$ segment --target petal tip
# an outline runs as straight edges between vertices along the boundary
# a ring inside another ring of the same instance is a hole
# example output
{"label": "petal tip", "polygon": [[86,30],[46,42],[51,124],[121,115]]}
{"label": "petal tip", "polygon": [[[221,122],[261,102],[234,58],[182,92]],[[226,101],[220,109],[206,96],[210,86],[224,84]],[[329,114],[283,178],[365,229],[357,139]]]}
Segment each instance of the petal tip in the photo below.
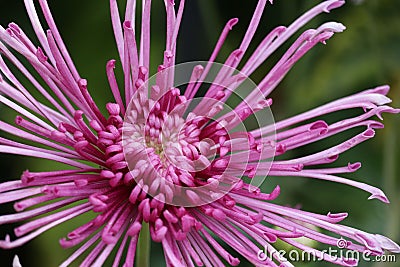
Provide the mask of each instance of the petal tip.
{"label": "petal tip", "polygon": [[331,10],[338,8],[344,5],[345,3],[345,1],[343,0],[333,0],[331,1],[327,1],[327,5],[324,9],[324,12],[329,13],[330,13]]}
{"label": "petal tip", "polygon": [[19,259],[18,255],[15,255],[13,260],[12,267],[22,267],[22,266]]}
{"label": "petal tip", "polygon": [[381,190],[379,193],[373,194],[368,198],[368,200],[377,199],[385,203],[389,204],[390,202],[388,198],[386,196]]}

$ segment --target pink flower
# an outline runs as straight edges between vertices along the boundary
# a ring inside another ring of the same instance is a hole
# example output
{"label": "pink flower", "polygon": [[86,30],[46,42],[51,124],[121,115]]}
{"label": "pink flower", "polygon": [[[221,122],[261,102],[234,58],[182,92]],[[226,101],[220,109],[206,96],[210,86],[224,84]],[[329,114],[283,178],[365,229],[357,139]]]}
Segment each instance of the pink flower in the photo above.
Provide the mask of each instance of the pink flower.
{"label": "pink flower", "polygon": [[[77,246],[76,251],[60,265],[67,266],[85,252],[90,251],[80,266],[101,266],[115,249],[114,265],[133,266],[139,234],[144,224],[149,224],[151,240],[162,243],[167,266],[212,266],[239,265],[239,259],[223,248],[223,242],[256,266],[292,266],[287,260],[274,254],[274,244],[278,239],[327,261],[344,266],[356,266],[357,259],[332,256],[299,242],[297,238],[302,237],[332,246],[379,256],[388,251],[399,253],[400,247],[388,238],[339,224],[348,214],[342,213],[322,215],[273,204],[280,192],[279,186],[269,193],[262,193],[253,182],[248,183],[241,177],[291,176],[306,177],[346,184],[370,192],[369,198],[389,202],[382,190],[367,184],[343,178],[338,175],[356,171],[362,165],[358,162],[342,167],[324,166],[335,161],[339,155],[375,135],[375,130],[384,126],[371,117],[381,118],[382,113],[396,113],[400,110],[389,107],[388,86],[377,87],[338,100],[274,124],[259,125],[254,130],[236,130],[237,126],[261,112],[268,112],[272,101],[268,96],[296,62],[313,47],[345,29],[342,24],[331,22],[303,32],[261,82],[246,95],[238,105],[229,110],[228,100],[265,60],[303,26],[317,15],[342,6],[345,1],[329,0],[316,6],[287,27],[278,27],[268,34],[253,53],[248,50],[268,0],[259,0],[251,22],[239,48],[231,53],[222,66],[213,63],[227,36],[238,20],[228,21],[207,64],[191,66],[190,78],[182,93],[175,83],[181,65],[175,65],[176,43],[185,1],[175,8],[173,0],[166,0],[167,34],[164,60],[153,79],[149,80],[151,0],[143,0],[140,36],[134,30],[136,1],[128,1],[125,16],[122,23],[116,0],[110,0],[111,15],[120,61],[110,60],[105,68],[114,100],[106,106],[108,114],[104,116],[91,97],[86,80],[80,77],[55,25],[46,0],[38,0],[49,30],[43,29],[32,0],[25,0],[25,6],[41,46],[36,46],[15,23],[11,23],[7,29],[0,27],[0,102],[19,113],[15,121],[16,126],[0,121],[0,129],[36,145],[30,145],[4,138],[0,139],[0,152],[36,157],[60,162],[70,167],[56,171],[23,173],[21,179],[0,184],[0,203],[14,202],[15,214],[0,216],[0,225],[30,220],[15,228],[15,239],[8,236],[0,242],[0,248],[9,249],[22,245],[55,226],[83,214],[94,212],[93,219],[73,230],[59,241],[63,248]],[[314,154],[292,159],[280,159],[285,152],[356,127],[363,128],[362,132],[342,143]],[[330,124],[317,118],[322,115],[348,109],[364,109],[364,114]],[[214,66],[220,67],[203,97],[195,99]],[[114,72],[115,67],[122,67],[124,75],[123,88],[119,88]],[[13,65],[31,84],[27,86],[13,74],[8,65]],[[45,105],[31,94],[29,87],[34,87],[47,101]],[[24,56],[36,73],[32,75],[16,55]],[[243,56],[250,52],[250,58],[243,64]],[[194,103],[195,107],[189,113],[189,106]]]}

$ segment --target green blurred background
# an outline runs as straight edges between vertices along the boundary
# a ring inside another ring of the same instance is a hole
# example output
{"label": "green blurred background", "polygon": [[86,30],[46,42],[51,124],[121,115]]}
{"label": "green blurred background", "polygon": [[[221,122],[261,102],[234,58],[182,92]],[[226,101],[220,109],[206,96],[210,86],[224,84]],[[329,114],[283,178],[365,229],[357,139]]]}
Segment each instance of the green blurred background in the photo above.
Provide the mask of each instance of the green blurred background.
{"label": "green blurred background", "polygon": [[[367,0],[362,2],[350,1],[343,7],[328,14],[320,15],[306,27],[316,27],[322,23],[331,20],[342,22],[349,29],[329,40],[327,46],[319,45],[297,63],[273,94],[274,101],[273,110],[276,120],[282,119],[352,93],[383,84],[391,84],[390,96],[394,101],[394,106],[400,107],[400,0]],[[391,201],[389,206],[375,200],[367,201],[368,193],[342,185],[302,178],[268,178],[263,190],[270,190],[276,184],[281,185],[282,192],[277,202],[286,205],[300,205],[306,210],[320,213],[348,211],[350,215],[343,223],[371,232],[382,233],[400,242],[400,219],[399,150],[400,116],[385,115],[385,129],[379,130],[375,138],[342,155],[336,164],[341,165],[358,161],[363,162],[363,168],[348,177],[374,185],[383,189]],[[100,107],[112,100],[105,74],[105,65],[108,60],[117,57],[109,16],[108,1],[51,0],[50,5],[60,31],[82,77],[87,78],[91,92]],[[197,60],[207,60],[226,21],[233,17],[239,17],[239,23],[229,37],[218,61],[223,62],[230,51],[237,48],[249,22],[257,1],[201,0],[187,1],[178,43],[178,62]],[[79,224],[79,219],[46,232],[20,249],[0,252],[0,266],[11,266],[11,260],[14,254],[20,255],[22,266],[56,266],[72,253],[72,249],[64,250],[58,246],[58,239]],[[254,49],[260,40],[273,28],[279,25],[287,25],[308,9],[321,1],[299,0],[282,0],[267,8],[258,31],[250,49]],[[18,178],[25,169],[46,171],[51,163],[20,157],[0,155],[1,172],[0,179],[4,181]],[[162,59],[165,34],[163,1],[153,1],[152,26],[152,74]],[[21,0],[13,1],[0,0],[0,24],[4,27],[11,21],[18,23],[29,36],[34,36]],[[294,156],[317,150],[345,139],[351,132],[291,153]],[[255,73],[254,80],[259,81],[277,60],[292,39]],[[152,266],[163,266],[163,256],[159,245],[153,245]],[[400,266],[400,256],[397,256],[397,263],[385,263],[361,262],[359,266]],[[334,266],[326,263],[293,263],[297,266]],[[0,107],[2,119],[12,120],[14,115]],[[1,237],[12,230],[11,226],[0,226]],[[12,212],[12,205],[2,205],[1,214]],[[338,118],[327,116],[329,122]],[[240,266],[248,266],[244,261]]]}

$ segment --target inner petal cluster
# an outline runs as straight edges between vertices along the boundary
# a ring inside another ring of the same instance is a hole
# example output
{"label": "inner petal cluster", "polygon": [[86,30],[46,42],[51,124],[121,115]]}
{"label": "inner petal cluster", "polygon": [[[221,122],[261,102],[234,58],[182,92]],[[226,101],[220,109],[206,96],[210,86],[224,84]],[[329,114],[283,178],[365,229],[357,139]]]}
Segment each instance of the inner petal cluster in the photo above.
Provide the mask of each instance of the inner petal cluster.
{"label": "inner petal cluster", "polygon": [[145,90],[140,90],[135,94],[125,117],[123,136],[123,144],[125,156],[130,172],[130,177],[135,180],[137,186],[132,192],[129,199],[134,204],[139,195],[143,191],[160,201],[181,206],[194,206],[216,200],[231,189],[239,179],[226,173],[229,162],[227,155],[231,149],[230,137],[228,132],[221,123],[208,117],[211,114],[199,115],[187,111],[189,103],[177,88],[169,91],[157,100],[145,98]]}

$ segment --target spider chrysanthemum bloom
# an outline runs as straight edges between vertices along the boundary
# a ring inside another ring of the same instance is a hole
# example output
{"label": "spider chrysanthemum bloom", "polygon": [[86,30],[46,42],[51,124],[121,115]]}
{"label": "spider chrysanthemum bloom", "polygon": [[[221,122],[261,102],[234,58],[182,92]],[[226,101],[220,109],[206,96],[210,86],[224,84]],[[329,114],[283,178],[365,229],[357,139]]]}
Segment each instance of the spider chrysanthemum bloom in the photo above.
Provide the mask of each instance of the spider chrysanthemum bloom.
{"label": "spider chrysanthemum bloom", "polygon": [[[383,192],[376,187],[337,176],[358,170],[360,163],[335,168],[323,166],[336,160],[341,153],[374,136],[376,128],[382,128],[383,124],[370,118],[386,113],[399,113],[398,109],[385,106],[392,101],[385,96],[390,88],[384,86],[364,91],[279,122],[249,130],[236,127],[271,106],[272,100],[268,96],[295,63],[311,48],[344,30],[344,25],[332,22],[303,32],[261,82],[231,110],[225,105],[243,82],[279,47],[315,16],[342,6],[345,1],[329,0],[316,6],[287,27],[278,27],[268,34],[254,52],[247,51],[256,31],[267,0],[260,0],[241,44],[219,68],[214,79],[206,83],[207,91],[202,99],[195,101],[226,37],[238,20],[228,21],[207,64],[193,66],[188,83],[182,87],[175,86],[175,73],[180,67],[175,66],[176,42],[184,8],[183,0],[175,8],[173,0],[165,0],[167,17],[164,59],[151,83],[149,81],[151,0],[142,0],[141,34],[135,32],[136,1],[127,1],[125,17],[121,19],[116,0],[110,0],[111,18],[121,63],[109,60],[106,70],[114,101],[106,106],[108,114],[102,114],[90,95],[87,83],[76,70],[53,20],[46,0],[38,1],[49,29],[44,31],[32,0],[24,2],[40,45],[35,45],[16,24],[12,23],[5,29],[0,27],[0,102],[18,113],[15,125],[0,121],[0,130],[30,141],[26,144],[0,137],[0,152],[42,158],[63,163],[69,167],[55,171],[23,173],[21,179],[0,184],[0,203],[13,202],[17,213],[0,216],[0,225],[30,220],[15,228],[14,239],[9,236],[0,242],[0,247],[8,249],[23,245],[45,231],[82,214],[93,213],[95,218],[73,230],[60,240],[62,248],[76,247],[76,251],[60,265],[66,266],[77,260],[80,255],[88,253],[82,260],[81,266],[101,266],[115,249],[114,265],[133,266],[140,232],[148,224],[151,240],[162,243],[167,266],[212,266],[239,265],[239,260],[228,248],[257,266],[293,266],[275,252],[274,244],[278,239],[327,261],[344,266],[356,266],[357,259],[332,256],[299,241],[299,237],[354,251],[380,255],[386,251],[400,252],[399,246],[388,238],[338,224],[347,217],[346,213],[320,215],[271,203],[280,194],[279,186],[269,193],[263,193],[249,180],[265,176],[292,176],[307,177],[347,184],[369,192],[373,198],[389,202]],[[291,159],[279,159],[285,152],[356,127],[361,128],[362,132],[335,146],[307,156]],[[318,116],[347,109],[362,109],[365,113],[329,125]],[[18,78],[22,74],[49,101],[46,105],[37,100]],[[124,76],[120,89],[113,71],[117,66],[122,68]],[[245,53],[252,53],[246,62],[241,62]],[[19,70],[19,75],[14,75],[10,69]],[[26,59],[22,64],[20,55]],[[28,62],[31,68],[23,67]]]}

